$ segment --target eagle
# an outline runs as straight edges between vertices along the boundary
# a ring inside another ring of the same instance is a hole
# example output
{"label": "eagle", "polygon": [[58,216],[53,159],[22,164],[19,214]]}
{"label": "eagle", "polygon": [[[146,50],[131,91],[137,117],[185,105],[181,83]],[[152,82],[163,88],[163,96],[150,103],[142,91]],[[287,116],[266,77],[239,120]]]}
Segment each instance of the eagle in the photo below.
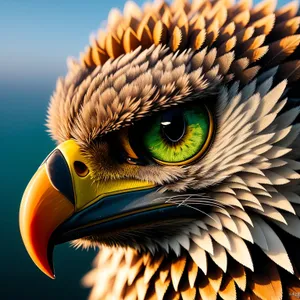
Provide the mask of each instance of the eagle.
{"label": "eagle", "polygon": [[99,248],[93,268],[82,280],[91,290],[89,299],[184,299],[225,299],[298,299],[300,295],[300,136],[299,114],[300,110],[300,20],[297,2],[291,2],[278,9],[274,0],[266,0],[254,6],[250,0],[242,0],[236,3],[232,0],[176,0],[171,3],[163,1],[147,2],[142,9],[132,1],[126,3],[123,13],[114,8],[109,14],[106,28],[91,38],[90,44],[78,59],[69,59],[67,76],[59,79],[50,102],[47,117],[47,127],[57,146],[44,160],[27,186],[22,199],[19,216],[21,236],[29,255],[40,270],[54,279],[52,256],[54,245],[70,241],[76,247]]}

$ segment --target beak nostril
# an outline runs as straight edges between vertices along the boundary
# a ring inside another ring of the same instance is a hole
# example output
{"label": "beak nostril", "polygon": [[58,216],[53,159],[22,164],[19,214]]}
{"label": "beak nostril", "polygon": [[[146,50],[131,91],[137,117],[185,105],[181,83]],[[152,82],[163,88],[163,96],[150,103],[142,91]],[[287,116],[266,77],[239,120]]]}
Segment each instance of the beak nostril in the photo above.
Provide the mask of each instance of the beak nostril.
{"label": "beak nostril", "polygon": [[83,163],[79,161],[75,161],[74,164],[74,168],[78,176],[83,177],[85,177],[89,172],[89,170],[87,166]]}

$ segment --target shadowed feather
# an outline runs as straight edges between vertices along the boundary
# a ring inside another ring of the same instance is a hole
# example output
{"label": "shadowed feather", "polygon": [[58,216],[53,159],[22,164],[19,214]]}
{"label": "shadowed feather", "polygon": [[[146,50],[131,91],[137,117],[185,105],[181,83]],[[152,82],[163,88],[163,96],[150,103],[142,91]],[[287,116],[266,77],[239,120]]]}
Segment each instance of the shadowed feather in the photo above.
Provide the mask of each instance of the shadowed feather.
{"label": "shadowed feather", "polygon": [[[140,8],[131,1],[126,4],[123,14],[116,8],[109,13],[106,30],[102,30],[80,57],[80,61],[70,60],[67,77],[59,79],[49,107],[47,124],[52,137],[59,143],[69,139],[76,140],[89,163],[91,175],[96,186],[101,180],[125,178],[150,181],[162,187],[154,202],[158,204],[172,204],[190,210],[191,217],[125,228],[107,237],[93,236],[72,242],[77,246],[98,246],[102,249],[96,257],[93,270],[84,277],[83,283],[91,289],[90,299],[264,299],[285,299],[300,292],[298,275],[300,263],[296,249],[300,247],[300,204],[299,171],[300,129],[299,125],[300,97],[298,84],[300,76],[300,45],[298,3],[292,2],[276,10],[276,1],[266,0],[253,7],[252,2],[246,0],[235,3],[226,0],[198,1],[177,0],[171,3],[156,1]],[[213,141],[201,159],[185,165],[133,164],[121,163],[113,157],[116,148],[109,138],[117,136],[150,116],[175,106],[184,107],[190,103],[212,107],[214,126]]]}

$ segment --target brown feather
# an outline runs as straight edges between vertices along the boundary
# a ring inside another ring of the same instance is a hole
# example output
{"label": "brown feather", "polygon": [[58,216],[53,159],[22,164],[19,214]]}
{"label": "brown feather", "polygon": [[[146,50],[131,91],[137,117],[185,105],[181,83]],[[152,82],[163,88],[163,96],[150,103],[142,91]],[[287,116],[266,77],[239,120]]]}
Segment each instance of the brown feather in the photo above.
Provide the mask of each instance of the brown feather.
{"label": "brown feather", "polygon": [[300,24],[300,17],[294,17],[296,18],[289,19],[282,22],[275,26],[271,34],[271,38],[276,39],[285,38],[283,37],[290,36],[296,33],[299,28]]}
{"label": "brown feather", "polygon": [[271,14],[267,16],[252,23],[252,25],[255,29],[256,36],[257,35],[267,35],[270,33],[274,26],[275,22],[275,15],[273,14]]}
{"label": "brown feather", "polygon": [[300,61],[298,60],[294,60],[296,61],[290,61],[283,64],[279,67],[280,76],[278,77],[282,79],[282,80],[286,79],[290,82],[295,82],[299,80],[300,78]]}
{"label": "brown feather", "polygon": [[146,265],[144,275],[144,282],[147,284],[151,279],[157,271],[158,270],[160,266],[163,261],[164,257],[162,256],[160,256],[157,258],[154,257],[151,261],[150,259]]}
{"label": "brown feather", "polygon": [[165,282],[167,279],[170,272],[170,265],[171,265],[168,261],[166,264],[166,262],[162,264],[159,270],[159,277],[161,281],[161,282]]}
{"label": "brown feather", "polygon": [[[293,241],[294,237],[280,236],[277,226],[296,235],[300,207],[299,190],[295,185],[300,167],[296,153],[299,152],[298,127],[290,124],[297,118],[297,107],[289,112],[290,101],[282,98],[299,98],[297,84],[300,78],[299,35],[300,17],[296,16],[298,7],[294,2],[274,12],[275,1],[267,0],[252,8],[251,0],[243,0],[235,4],[231,0],[205,1],[193,1],[179,0],[170,5],[166,2],[147,4],[142,10],[130,2],[124,9],[124,16],[116,9],[109,15],[107,31],[101,30],[81,58],[81,64],[73,63],[66,78],[59,80],[49,108],[48,125],[55,140],[59,143],[71,138],[76,140],[89,159],[91,172],[97,181],[119,178],[134,178],[138,180],[149,180],[175,191],[193,189],[207,192],[221,207],[210,207],[213,218],[199,218],[199,227],[187,236],[181,237],[171,245],[165,241],[149,246],[151,252],[135,251],[122,257],[112,268],[111,263],[118,257],[118,252],[109,248],[112,254],[96,264],[93,275],[85,280],[97,296],[101,289],[99,281],[101,270],[111,271],[98,299],[112,299],[114,294],[127,299],[190,299],[214,299],[218,298],[229,299],[282,299],[282,288],[288,293],[297,293],[299,289],[298,273],[287,276],[284,268],[292,274],[291,259],[295,270],[299,268],[286,240]],[[129,126],[155,112],[192,100],[216,101],[218,128],[213,144],[200,162],[183,167],[154,165],[148,166],[131,165],[124,163],[121,167],[113,160],[108,142],[102,136],[113,133],[118,137],[121,128]],[[246,262],[238,250],[233,253],[230,248],[242,243],[250,252],[255,268],[252,273],[241,265]],[[236,236],[239,242],[223,245],[224,240],[214,239],[211,227],[227,236]],[[256,255],[260,251],[264,256],[261,263],[265,268],[257,268]],[[167,254],[158,251],[160,243],[165,247]],[[248,235],[237,228],[237,224],[247,230]],[[200,243],[200,235],[207,238],[206,242]],[[178,258],[173,252],[182,254]],[[192,236],[198,243],[191,241]],[[130,250],[120,247],[125,252]]]}
{"label": "brown feather", "polygon": [[208,270],[207,278],[210,284],[214,290],[218,293],[220,289],[223,277],[223,273],[221,269],[214,264],[211,264],[209,269]]}
{"label": "brown feather", "polygon": [[261,35],[254,37],[250,39],[239,45],[238,46],[236,51],[238,52],[236,53],[242,54],[248,50],[252,50],[256,49],[261,46],[262,46],[265,40],[265,35]]}
{"label": "brown feather", "polygon": [[155,45],[164,44],[168,43],[167,42],[168,36],[168,29],[166,25],[162,21],[158,21],[155,25],[153,32],[153,40]]}
{"label": "brown feather", "polygon": [[224,55],[232,50],[236,45],[237,40],[235,36],[232,37],[228,40],[222,44],[220,46],[218,49],[218,55],[220,56]]}
{"label": "brown feather", "polygon": [[272,0],[264,0],[256,5],[252,10],[251,13],[251,20],[252,22],[265,17],[266,16],[273,13],[275,11],[276,5],[276,1]]}
{"label": "brown feather", "polygon": [[183,39],[183,33],[181,29],[178,27],[176,25],[171,36],[169,44],[170,48],[175,52],[177,50],[178,50],[182,43]]}
{"label": "brown feather", "polygon": [[157,298],[157,299],[161,300],[163,299],[166,292],[171,282],[171,280],[172,279],[168,278],[164,281],[161,281],[158,277],[155,282],[155,290]]}
{"label": "brown feather", "polygon": [[137,37],[139,41],[141,41],[142,46],[143,44],[143,48],[148,48],[153,44],[152,35],[150,30],[148,26],[147,25],[143,25],[141,24],[138,29],[137,32]]}
{"label": "brown feather", "polygon": [[200,16],[196,14],[195,15],[195,19],[193,23],[191,18],[191,22],[192,26],[191,24],[192,30],[194,30],[195,31],[204,29],[206,24],[204,17],[201,14]]}
{"label": "brown feather", "polygon": [[161,21],[165,24],[168,29],[170,29],[170,28],[172,24],[172,15],[170,10],[166,10],[162,16]]}
{"label": "brown feather", "polygon": [[125,51],[125,53],[128,53],[135,50],[139,45],[140,43],[138,38],[133,29],[132,30],[130,26],[125,32],[123,38],[123,47]]}
{"label": "brown feather", "polygon": [[238,13],[248,10],[252,7],[252,1],[250,0],[243,0],[236,3],[236,4],[228,8],[228,14],[231,19],[234,15],[240,14]]}
{"label": "brown feather", "polygon": [[267,47],[269,46],[266,46],[262,47],[254,49],[250,49],[243,53],[243,56],[248,58],[250,63],[253,63],[261,59],[267,52],[269,48]]}
{"label": "brown feather", "polygon": [[141,22],[142,23],[146,25],[147,25],[151,32],[153,32],[154,28],[155,25],[158,20],[157,19],[154,14],[150,13],[146,14]]}
{"label": "brown feather", "polygon": [[117,37],[112,34],[109,33],[106,37],[106,43],[105,47],[107,52],[110,57],[115,58],[119,56],[124,53],[123,47],[121,46],[120,41]]}
{"label": "brown feather", "polygon": [[193,50],[198,50],[200,49],[204,42],[206,37],[206,33],[205,29],[201,29],[203,30],[196,32],[195,30],[193,33],[191,37],[191,39],[190,44]]}
{"label": "brown feather", "polygon": [[260,67],[259,66],[255,66],[250,68],[249,68],[242,72],[240,75],[241,76],[240,79],[243,84],[247,84],[248,83],[256,76],[260,69]]}
{"label": "brown feather", "polygon": [[206,36],[206,40],[204,44],[206,46],[211,46],[216,40],[219,34],[219,23],[217,19],[215,19],[207,28]]}
{"label": "brown feather", "polygon": [[270,262],[266,264],[261,269],[251,274],[251,280],[250,287],[254,294],[260,298],[264,300],[273,299],[282,299],[282,287],[279,273],[275,264]]}
{"label": "brown feather", "polygon": [[194,287],[198,272],[198,266],[192,261],[194,260],[189,260],[187,264],[187,268],[188,276],[189,283],[191,288]]}
{"label": "brown feather", "polygon": [[229,300],[236,299],[236,289],[234,281],[229,275],[228,275],[223,278],[222,284],[220,288],[219,293],[220,297],[225,300]]}
{"label": "brown feather", "polygon": [[220,29],[220,34],[217,40],[217,43],[220,44],[228,40],[234,33],[236,28],[234,22],[230,22],[229,24],[225,26]]}
{"label": "brown feather", "polygon": [[230,264],[230,267],[228,268],[230,276],[231,276],[238,287],[243,291],[245,291],[247,283],[246,273],[244,267],[240,264],[233,260],[232,260]]}
{"label": "brown feather", "polygon": [[196,296],[196,288],[192,288],[188,287],[181,291],[181,294],[182,300],[194,300]]}
{"label": "brown feather", "polygon": [[179,258],[174,262],[172,263],[171,268],[171,277],[173,286],[175,291],[178,291],[178,286],[183,273],[184,269],[186,265],[186,258],[183,256]]}
{"label": "brown feather", "polygon": [[300,35],[292,35],[294,36],[289,36],[277,41],[270,44],[268,52],[264,58],[264,63],[270,66],[274,66],[274,65],[278,64],[292,54],[299,45],[300,41]]}
{"label": "brown feather", "polygon": [[216,300],[217,298],[218,293],[217,292],[208,281],[206,278],[202,278],[204,279],[199,283],[199,291],[201,298],[201,299],[206,300]]}
{"label": "brown feather", "polygon": [[92,56],[92,49],[90,46],[86,52],[86,54],[82,54],[81,57],[81,61],[88,66],[93,66],[94,64],[94,62]]}
{"label": "brown feather", "polygon": [[237,33],[236,37],[237,39],[237,43],[239,44],[245,42],[250,39],[253,35],[255,31],[254,27],[251,26],[244,29]]}
{"label": "brown feather", "polygon": [[247,25],[250,20],[250,12],[247,10],[246,10],[237,15],[233,18],[233,22],[234,22],[237,29],[238,30],[244,29],[246,25]]}
{"label": "brown feather", "polygon": [[227,11],[226,7],[222,5],[222,2],[218,2],[220,5],[220,7],[217,12],[214,16],[214,19],[218,20],[219,27],[221,28],[225,23],[227,19]]}

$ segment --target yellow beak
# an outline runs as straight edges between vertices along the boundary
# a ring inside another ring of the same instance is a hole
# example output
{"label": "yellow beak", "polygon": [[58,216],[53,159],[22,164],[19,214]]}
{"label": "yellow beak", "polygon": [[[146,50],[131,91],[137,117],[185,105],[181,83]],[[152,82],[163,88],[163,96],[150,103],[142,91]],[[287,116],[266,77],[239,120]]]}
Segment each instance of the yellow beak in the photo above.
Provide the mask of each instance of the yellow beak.
{"label": "yellow beak", "polygon": [[47,175],[45,165],[42,165],[33,177],[25,190],[21,204],[19,217],[20,229],[23,241],[30,256],[36,265],[47,275],[52,278],[54,278],[54,273],[52,267],[49,262],[48,253],[48,245],[51,235],[57,226],[74,213],[74,205],[58,191],[54,189]]}
{"label": "yellow beak", "polygon": [[[88,163],[81,153],[78,145],[72,140],[68,140],[57,147],[47,158],[37,171],[29,183],[24,193],[21,204],[19,216],[19,220],[21,235],[26,248],[30,256],[39,269],[52,278],[54,278],[54,272],[52,264],[52,253],[55,242],[52,238],[54,231],[69,218],[83,211],[101,199],[113,195],[131,192],[135,191],[148,190],[155,186],[153,183],[135,180],[123,179],[94,184]],[[104,218],[110,214],[104,213],[102,219]]]}

